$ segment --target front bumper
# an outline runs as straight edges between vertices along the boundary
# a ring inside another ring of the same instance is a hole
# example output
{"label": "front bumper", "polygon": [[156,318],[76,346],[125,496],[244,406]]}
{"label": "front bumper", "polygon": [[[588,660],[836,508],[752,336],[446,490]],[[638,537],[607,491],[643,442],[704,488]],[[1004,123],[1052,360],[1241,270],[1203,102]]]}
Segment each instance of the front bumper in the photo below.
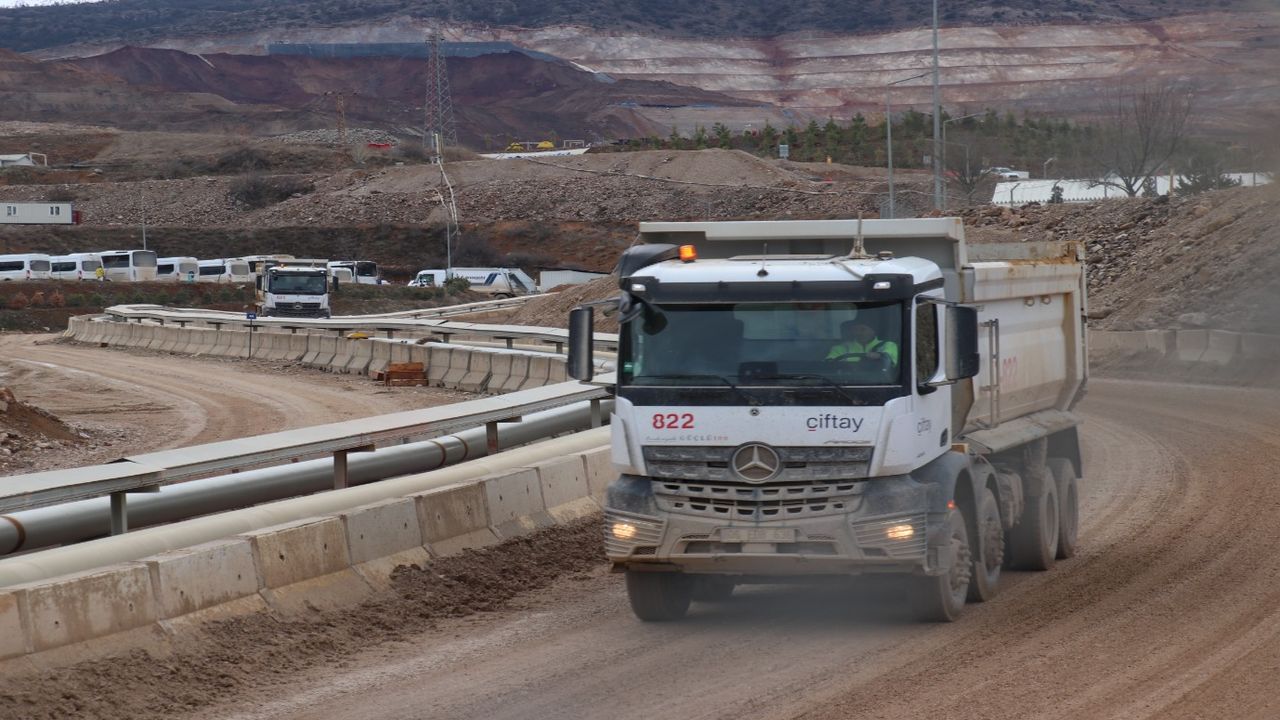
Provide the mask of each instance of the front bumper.
{"label": "front bumper", "polygon": [[[870,572],[932,574],[944,571],[947,559],[936,550],[945,544],[941,538],[946,512],[929,512],[932,487],[905,476],[842,483],[825,491],[819,486],[790,487],[741,489],[742,499],[724,498],[736,491],[712,487],[624,476],[611,485],[603,523],[607,558],[617,567],[635,570],[679,570],[688,572],[751,575],[844,575]],[[706,494],[719,495],[713,502]]]}

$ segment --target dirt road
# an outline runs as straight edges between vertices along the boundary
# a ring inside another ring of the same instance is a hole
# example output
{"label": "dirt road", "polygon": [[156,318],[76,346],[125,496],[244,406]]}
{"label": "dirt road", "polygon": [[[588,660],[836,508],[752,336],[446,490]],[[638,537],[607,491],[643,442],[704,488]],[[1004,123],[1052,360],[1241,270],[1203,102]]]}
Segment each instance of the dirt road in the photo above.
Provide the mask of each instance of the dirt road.
{"label": "dirt road", "polygon": [[708,718],[1008,718],[1273,718],[1280,715],[1275,687],[1280,670],[1280,487],[1274,472],[1280,457],[1280,392],[1095,380],[1084,407],[1087,479],[1082,491],[1082,553],[1047,573],[1009,573],[998,599],[969,607],[961,622],[949,625],[917,625],[881,598],[838,588],[751,588],[720,606],[700,605],[681,623],[642,625],[629,614],[619,577],[597,572],[535,595],[517,611],[444,623],[434,632],[370,650],[343,663],[272,681],[200,716],[211,718],[482,718],[486,720]]}
{"label": "dirt road", "polygon": [[108,461],[132,453],[209,442],[465,400],[468,394],[434,388],[381,388],[361,376],[338,375],[275,363],[187,357],[50,342],[54,335],[0,334],[0,385],[10,386],[21,399],[53,413],[88,436],[82,446],[50,448],[22,459],[27,467],[6,466],[4,472],[19,472]]}

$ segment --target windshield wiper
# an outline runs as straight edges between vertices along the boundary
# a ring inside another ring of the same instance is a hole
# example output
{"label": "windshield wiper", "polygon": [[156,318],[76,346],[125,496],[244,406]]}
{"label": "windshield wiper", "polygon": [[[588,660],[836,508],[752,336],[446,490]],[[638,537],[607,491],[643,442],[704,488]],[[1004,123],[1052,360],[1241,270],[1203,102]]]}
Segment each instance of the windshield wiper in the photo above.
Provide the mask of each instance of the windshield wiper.
{"label": "windshield wiper", "polygon": [[801,373],[783,374],[764,376],[760,376],[755,379],[764,380],[773,380],[810,379],[820,381],[836,391],[854,405],[859,405],[864,404],[849,394],[845,388],[832,379],[824,375],[819,374]]}
{"label": "windshield wiper", "polygon": [[747,399],[753,404],[758,405],[764,405],[763,401],[755,395],[743,389],[724,376],[715,374],[661,374],[659,375],[649,375],[641,376],[645,379],[671,379],[700,380],[711,379],[718,380]]}

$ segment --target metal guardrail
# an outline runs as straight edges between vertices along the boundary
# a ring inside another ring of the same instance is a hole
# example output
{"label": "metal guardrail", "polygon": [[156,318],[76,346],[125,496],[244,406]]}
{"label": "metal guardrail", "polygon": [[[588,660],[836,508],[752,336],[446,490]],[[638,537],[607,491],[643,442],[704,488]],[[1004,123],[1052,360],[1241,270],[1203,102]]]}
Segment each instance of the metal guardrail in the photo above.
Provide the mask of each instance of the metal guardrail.
{"label": "metal guardrail", "polygon": [[548,409],[584,401],[591,403],[593,427],[601,425],[600,401],[607,395],[603,388],[576,382],[568,382],[440,407],[422,409],[133,456],[105,465],[42,472],[8,477],[0,486],[0,514],[109,495],[112,500],[112,534],[127,532],[126,493],[146,491],[213,472],[234,471],[316,455],[332,454],[335,490],[347,486],[347,453],[375,450],[376,446],[478,426],[486,427],[490,452],[497,451],[497,424]]}
{"label": "metal guardrail", "polygon": [[[340,335],[357,330],[368,330],[385,333],[392,338],[396,332],[417,332],[436,336],[445,343],[454,336],[475,336],[504,340],[509,348],[518,340],[534,340],[552,345],[560,354],[568,340],[568,331],[564,329],[532,326],[466,323],[442,319],[402,317],[398,315],[341,316],[330,318],[295,318],[259,317],[251,321],[242,314],[218,311],[171,308],[155,305],[119,305],[106,308],[103,313],[118,321],[133,322],[153,321],[162,325],[171,323],[184,327],[188,324],[199,323],[220,329],[224,325],[258,330],[264,328],[283,331],[314,330],[332,331]],[[618,335],[611,333],[595,333],[595,345],[603,349],[617,350]]]}

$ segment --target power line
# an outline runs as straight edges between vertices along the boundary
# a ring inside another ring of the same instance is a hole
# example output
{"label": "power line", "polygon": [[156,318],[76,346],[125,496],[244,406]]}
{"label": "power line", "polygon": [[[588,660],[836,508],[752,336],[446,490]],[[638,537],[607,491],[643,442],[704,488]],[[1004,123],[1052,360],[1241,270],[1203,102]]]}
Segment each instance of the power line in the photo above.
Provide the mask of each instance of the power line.
{"label": "power line", "polygon": [[427,35],[428,55],[426,74],[427,87],[424,108],[423,143],[424,149],[430,147],[433,154],[437,157],[443,156],[444,147],[458,144],[446,62],[441,48],[442,38],[439,34],[431,33]]}

